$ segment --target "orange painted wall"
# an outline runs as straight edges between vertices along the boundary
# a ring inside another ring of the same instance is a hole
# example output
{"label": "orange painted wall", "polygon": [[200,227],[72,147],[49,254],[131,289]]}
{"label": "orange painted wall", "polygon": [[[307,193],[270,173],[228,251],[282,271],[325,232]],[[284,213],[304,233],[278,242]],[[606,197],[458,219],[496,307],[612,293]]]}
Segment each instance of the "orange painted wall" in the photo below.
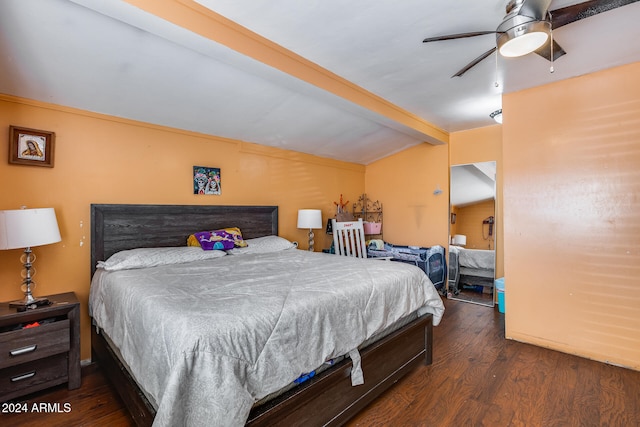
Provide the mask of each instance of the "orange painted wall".
{"label": "orange painted wall", "polygon": [[489,233],[489,225],[482,222],[490,216],[495,216],[495,203],[492,199],[488,201],[482,202],[456,209],[457,216],[454,233],[452,224],[452,235],[457,234],[461,234],[467,236],[467,242],[465,247],[469,249],[495,249],[495,233],[493,224],[491,236]]}
{"label": "orange painted wall", "polygon": [[[4,149],[0,149],[0,209],[16,209],[23,205],[30,207],[55,207],[62,238],[60,243],[35,248],[37,296],[74,290],[82,302],[82,359],[90,358],[89,322],[87,304],[90,280],[90,203],[206,204],[252,204],[279,205],[279,233],[288,239],[299,241],[303,249],[307,247],[307,231],[296,229],[298,208],[321,208],[325,218],[335,212],[333,201],[337,201],[341,192],[347,200],[354,200],[365,191],[365,166],[331,160],[258,145],[171,129],[0,95],[0,125]],[[8,125],[14,125],[56,132],[55,168],[8,165]],[[20,250],[0,251],[0,302],[20,298]],[[192,194],[191,180],[193,165],[220,167],[222,176],[222,196],[200,196]],[[316,250],[330,246],[330,239],[322,232],[316,232]]]}
{"label": "orange painted wall", "polygon": [[[448,191],[448,147],[444,145],[435,146],[427,144],[421,144],[367,165],[365,184],[370,199],[382,201],[384,213],[383,225],[384,241],[400,245],[430,246],[439,245],[447,247],[449,210]],[[442,190],[441,194],[433,194],[437,190]]]}
{"label": "orange painted wall", "polygon": [[[504,277],[504,241],[502,203],[503,198],[502,189],[503,181],[502,162],[502,153],[503,137],[501,124],[486,127],[452,133],[450,137],[450,165],[457,165],[490,161],[496,161],[496,190],[494,234],[496,257],[496,277]],[[455,233],[464,234],[457,225]]]}
{"label": "orange painted wall", "polygon": [[451,214],[456,215],[456,218],[454,223],[450,223],[449,228],[449,234],[450,236],[454,236],[455,234],[459,234],[458,229],[458,221],[457,217],[458,211],[458,207],[451,205],[450,208],[450,220],[451,218]]}
{"label": "orange painted wall", "polygon": [[506,333],[510,338],[640,370],[640,130],[640,62],[624,66],[504,96],[503,103],[504,116],[503,137]]}

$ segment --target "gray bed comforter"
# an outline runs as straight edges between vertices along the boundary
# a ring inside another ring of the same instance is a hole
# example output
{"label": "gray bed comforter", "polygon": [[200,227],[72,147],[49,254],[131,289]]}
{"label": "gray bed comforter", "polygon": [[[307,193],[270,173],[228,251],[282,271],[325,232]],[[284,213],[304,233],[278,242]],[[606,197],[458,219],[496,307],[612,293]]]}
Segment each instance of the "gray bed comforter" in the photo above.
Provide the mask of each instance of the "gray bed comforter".
{"label": "gray bed comforter", "polygon": [[468,249],[457,246],[450,246],[450,251],[459,253],[459,266],[475,269],[493,270],[495,267],[495,250]]}
{"label": "gray bed comforter", "polygon": [[363,260],[293,249],[265,254],[229,255],[218,259],[129,270],[107,272],[99,269],[93,278],[90,299],[90,311],[95,323],[110,337],[137,380],[157,410],[154,426],[244,425],[253,403],[334,357],[349,353],[364,341],[406,315],[419,309],[434,314],[434,324],[438,323],[444,310],[440,297],[424,272],[412,265],[375,260]]}

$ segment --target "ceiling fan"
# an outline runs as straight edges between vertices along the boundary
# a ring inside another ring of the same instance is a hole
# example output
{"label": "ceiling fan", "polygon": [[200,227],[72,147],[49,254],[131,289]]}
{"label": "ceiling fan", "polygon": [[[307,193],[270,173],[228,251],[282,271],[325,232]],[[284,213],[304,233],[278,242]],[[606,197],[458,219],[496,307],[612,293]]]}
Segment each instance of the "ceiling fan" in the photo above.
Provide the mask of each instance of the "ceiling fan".
{"label": "ceiling fan", "polygon": [[590,17],[600,13],[633,3],[639,0],[591,0],[550,11],[548,10],[552,0],[510,0],[506,7],[506,15],[495,31],[480,31],[425,38],[423,43],[472,37],[490,34],[496,34],[496,46],[485,52],[472,61],[451,77],[459,77],[497,50],[504,56],[510,57],[521,56],[528,53],[534,52],[550,61],[554,61],[566,53],[555,41],[551,35],[553,30],[576,21]]}

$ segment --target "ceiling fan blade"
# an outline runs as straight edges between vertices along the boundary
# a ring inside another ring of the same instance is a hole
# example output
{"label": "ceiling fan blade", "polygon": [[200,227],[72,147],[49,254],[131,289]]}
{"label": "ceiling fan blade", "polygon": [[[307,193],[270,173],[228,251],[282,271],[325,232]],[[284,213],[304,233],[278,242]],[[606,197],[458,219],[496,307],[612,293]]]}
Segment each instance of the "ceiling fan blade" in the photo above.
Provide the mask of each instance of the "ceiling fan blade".
{"label": "ceiling fan blade", "polygon": [[583,19],[623,6],[633,3],[639,0],[592,0],[561,8],[557,9],[550,12],[551,16],[552,28],[556,29],[576,21]]}
{"label": "ceiling fan blade", "polygon": [[496,51],[496,47],[494,47],[479,56],[451,77],[460,77],[464,74],[470,69],[476,65],[484,59]]}
{"label": "ceiling fan blade", "polygon": [[449,40],[464,38],[472,37],[489,34],[495,34],[495,31],[481,31],[477,32],[473,32],[454,34],[449,35],[426,38],[423,41],[423,43],[438,41]]}
{"label": "ceiling fan blade", "polygon": [[547,14],[547,12],[551,3],[551,0],[525,0],[519,10],[517,14],[530,17],[539,20],[544,20]]}
{"label": "ceiling fan blade", "polygon": [[[550,40],[546,40],[548,41],[541,47],[535,51],[535,53],[550,61],[551,61],[551,44]],[[555,61],[566,53],[564,49],[554,40],[553,43],[553,60]]]}

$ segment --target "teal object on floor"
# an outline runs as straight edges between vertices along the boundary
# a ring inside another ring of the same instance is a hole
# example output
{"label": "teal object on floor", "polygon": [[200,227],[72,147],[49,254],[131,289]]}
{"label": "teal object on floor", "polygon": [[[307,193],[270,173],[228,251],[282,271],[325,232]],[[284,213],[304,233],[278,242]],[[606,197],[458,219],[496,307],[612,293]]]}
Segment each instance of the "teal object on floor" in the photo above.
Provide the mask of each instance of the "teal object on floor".
{"label": "teal object on floor", "polygon": [[498,308],[500,313],[505,313],[505,284],[504,277],[500,278],[495,280],[495,287],[497,292],[498,304]]}

